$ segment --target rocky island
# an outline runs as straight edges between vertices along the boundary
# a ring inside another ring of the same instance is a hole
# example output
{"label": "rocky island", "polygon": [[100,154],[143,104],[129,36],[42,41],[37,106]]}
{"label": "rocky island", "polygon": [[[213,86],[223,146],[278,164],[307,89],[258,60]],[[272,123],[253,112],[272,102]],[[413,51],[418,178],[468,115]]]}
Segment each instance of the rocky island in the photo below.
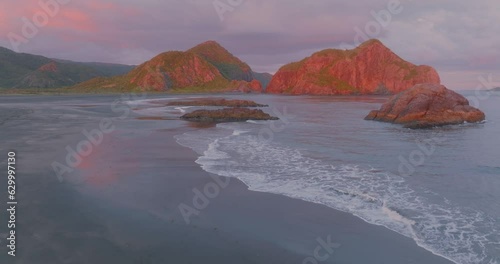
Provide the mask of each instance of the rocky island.
{"label": "rocky island", "polygon": [[193,112],[183,115],[181,119],[189,121],[202,122],[240,122],[250,120],[278,120],[278,118],[270,115],[258,109],[238,108],[224,108],[226,109],[212,110],[197,110]]}
{"label": "rocky island", "polygon": [[444,85],[430,84],[420,84],[390,98],[379,110],[371,112],[365,119],[406,125],[405,127],[414,129],[423,128],[428,128],[447,125],[461,124],[466,122],[471,123],[481,122],[485,120],[485,114],[481,111],[469,105],[469,101],[461,95],[448,89]]}

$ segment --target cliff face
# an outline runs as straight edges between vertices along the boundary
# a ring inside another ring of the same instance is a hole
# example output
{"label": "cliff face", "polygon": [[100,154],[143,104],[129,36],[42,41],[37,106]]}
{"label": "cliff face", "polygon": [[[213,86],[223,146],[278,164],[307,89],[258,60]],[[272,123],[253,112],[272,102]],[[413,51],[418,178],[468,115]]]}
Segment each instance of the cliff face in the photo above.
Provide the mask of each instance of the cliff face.
{"label": "cliff face", "polygon": [[198,92],[226,92],[230,91],[249,92],[254,92],[258,93],[262,92],[262,86],[259,81],[254,79],[252,71],[248,65],[237,58],[217,43],[213,41],[208,41],[186,51],[172,51],[163,53],[144,63],[125,75],[121,77],[109,79],[95,79],[74,87],[75,89],[84,91],[108,89],[125,91],[130,90],[157,91]]}
{"label": "cliff face", "polygon": [[369,40],[353,50],[338,50],[332,49],[320,51],[301,61],[283,66],[273,77],[266,91],[267,93],[284,94],[343,95],[360,94],[394,94],[405,90],[419,83],[427,83],[440,84],[439,74],[430,66],[417,66],[400,58],[378,40]]}

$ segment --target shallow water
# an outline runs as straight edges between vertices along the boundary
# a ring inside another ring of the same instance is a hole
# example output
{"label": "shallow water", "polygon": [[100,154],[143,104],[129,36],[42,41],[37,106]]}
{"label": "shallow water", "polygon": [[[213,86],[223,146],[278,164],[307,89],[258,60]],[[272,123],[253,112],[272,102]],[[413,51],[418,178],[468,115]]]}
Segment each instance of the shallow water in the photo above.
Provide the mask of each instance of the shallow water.
{"label": "shallow water", "polygon": [[326,205],[355,215],[372,224],[381,225],[413,239],[423,248],[458,263],[500,263],[500,139],[500,96],[481,101],[480,108],[486,112],[488,119],[486,123],[444,127],[427,130],[410,130],[394,125],[362,120],[369,110],[377,109],[386,98],[368,97],[289,97],[255,96],[250,99],[271,105],[267,111],[281,117],[281,121],[220,124],[206,131],[190,132],[177,137],[179,143],[192,148],[200,154],[197,162],[208,172],[240,179],[253,190],[280,194]]}

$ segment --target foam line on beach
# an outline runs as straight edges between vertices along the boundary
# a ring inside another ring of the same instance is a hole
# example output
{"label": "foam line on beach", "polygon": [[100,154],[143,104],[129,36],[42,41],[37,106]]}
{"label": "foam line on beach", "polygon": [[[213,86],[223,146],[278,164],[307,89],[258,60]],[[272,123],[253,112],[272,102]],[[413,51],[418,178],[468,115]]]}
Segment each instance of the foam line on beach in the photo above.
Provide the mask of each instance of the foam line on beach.
{"label": "foam line on beach", "polygon": [[362,169],[355,165],[346,165],[335,167],[328,163],[305,156],[298,150],[283,146],[273,142],[263,142],[250,132],[241,134],[240,131],[246,131],[259,124],[244,123],[240,124],[222,124],[208,134],[198,131],[186,133],[177,137],[178,144],[197,150],[200,155],[196,162],[206,171],[223,176],[237,178],[249,186],[250,190],[279,194],[325,205],[338,210],[350,213],[369,223],[383,226],[413,239],[422,248],[457,263],[478,263],[499,264],[488,251],[493,246],[491,241],[497,241],[500,233],[495,227],[495,220],[478,211],[458,207],[437,195],[431,199],[420,195],[421,190],[412,189],[402,177],[381,171],[370,169]]}

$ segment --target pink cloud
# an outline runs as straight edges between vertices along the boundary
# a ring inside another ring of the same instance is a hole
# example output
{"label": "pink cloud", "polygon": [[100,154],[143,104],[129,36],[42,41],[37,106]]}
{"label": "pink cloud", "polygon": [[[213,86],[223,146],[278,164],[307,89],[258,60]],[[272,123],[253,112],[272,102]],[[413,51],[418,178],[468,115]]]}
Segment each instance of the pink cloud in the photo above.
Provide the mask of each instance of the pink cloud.
{"label": "pink cloud", "polygon": [[1,33],[3,35],[7,33],[9,26],[8,28],[7,22],[6,15],[7,17],[6,11],[5,13],[4,9],[0,9],[0,35]]}
{"label": "pink cloud", "polygon": [[91,31],[95,32],[98,28],[96,22],[89,16],[87,12],[72,8],[63,8],[60,12],[48,25],[49,28],[65,29],[83,31]]}
{"label": "pink cloud", "polygon": [[[48,24],[43,27],[44,34],[50,35],[52,30],[56,34],[52,34],[64,39],[65,31],[70,32],[78,31],[80,33],[84,32],[107,35],[116,26],[114,18],[121,18],[134,16],[140,14],[139,10],[125,5],[119,5],[108,1],[96,0],[88,1],[71,1],[64,5],[60,4],[57,12],[53,16],[49,16]],[[32,21],[35,14],[46,14],[46,12],[40,4],[40,0],[24,0],[22,4],[16,1],[0,1],[0,32],[4,37],[9,32],[20,33],[24,23],[21,18],[26,18]],[[51,1],[47,0],[44,2],[50,2],[55,3],[55,0]]]}
{"label": "pink cloud", "polygon": [[[353,43],[357,28],[364,29],[368,22],[372,22],[374,18],[371,12],[386,8],[388,0],[364,0],[352,1],[330,0],[313,1],[287,0],[261,0],[247,1],[226,14],[225,20],[221,21],[211,1],[144,0],[140,1],[124,0],[89,0],[83,1],[71,0],[66,4],[61,6],[59,11],[35,38],[21,45],[20,51],[52,57],[83,61],[95,61],[139,64],[159,53],[169,50],[183,50],[209,39],[214,39],[258,70],[274,72],[283,64],[309,56],[312,52],[326,48],[334,48]],[[498,72],[500,60],[497,35],[491,33],[499,23],[500,16],[493,0],[480,0],[473,3],[463,2],[463,8],[444,8],[455,3],[443,4],[442,8],[424,1],[405,3],[404,13],[393,17],[392,22],[377,36],[398,55],[414,63],[431,65],[443,72],[447,71],[470,70]],[[0,45],[10,48],[7,36],[9,32],[20,34],[23,24],[21,17],[32,18],[34,14],[43,10],[39,5],[39,1],[49,2],[61,0],[0,0]],[[452,80],[461,74],[451,75],[446,80],[460,85],[461,81]]]}
{"label": "pink cloud", "polygon": [[105,2],[93,0],[94,1],[87,1],[86,4],[90,9],[97,10],[117,10],[121,8],[117,5],[117,4],[109,2],[105,3]]}

